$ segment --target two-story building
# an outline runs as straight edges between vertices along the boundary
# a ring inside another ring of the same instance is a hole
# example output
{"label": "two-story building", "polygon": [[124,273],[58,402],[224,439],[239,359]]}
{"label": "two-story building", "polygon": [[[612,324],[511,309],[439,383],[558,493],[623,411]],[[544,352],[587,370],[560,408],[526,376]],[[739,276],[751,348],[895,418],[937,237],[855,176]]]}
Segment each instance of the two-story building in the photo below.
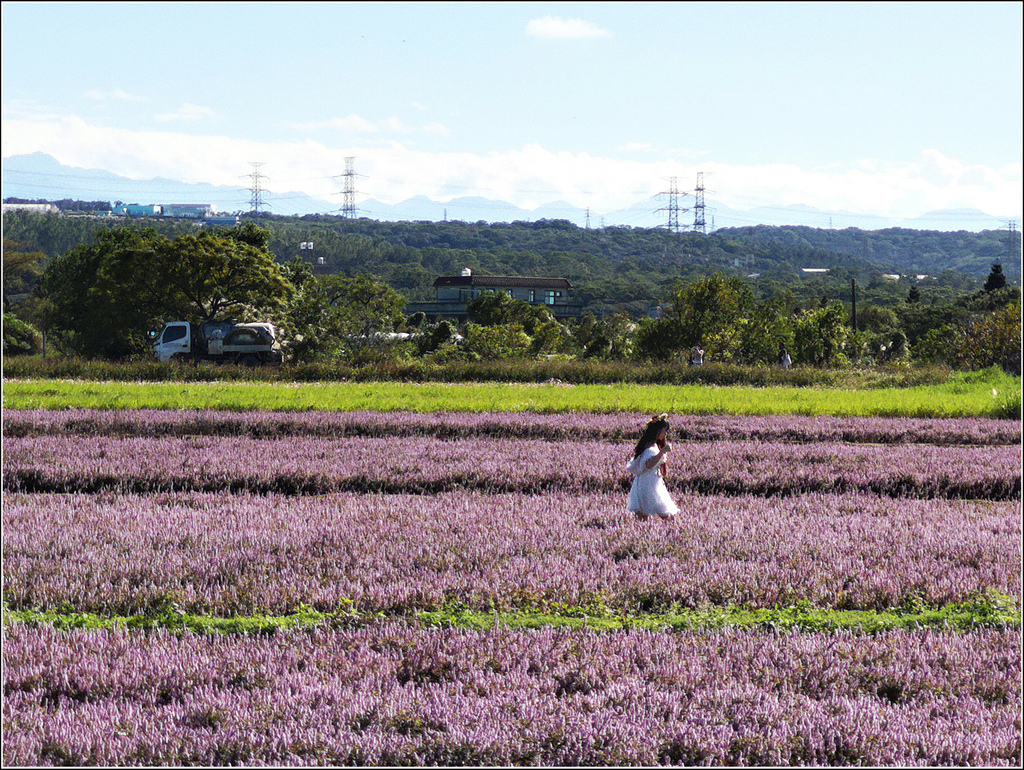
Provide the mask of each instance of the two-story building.
{"label": "two-story building", "polygon": [[422,312],[430,318],[450,318],[462,320],[468,318],[467,309],[468,304],[485,292],[500,291],[506,292],[510,297],[535,305],[544,305],[557,319],[578,318],[582,311],[582,303],[571,298],[572,285],[566,278],[553,278],[509,276],[488,276],[476,275],[468,268],[463,270],[460,276],[438,277],[433,284],[436,294],[435,300],[431,302],[411,302],[404,308],[407,314]]}

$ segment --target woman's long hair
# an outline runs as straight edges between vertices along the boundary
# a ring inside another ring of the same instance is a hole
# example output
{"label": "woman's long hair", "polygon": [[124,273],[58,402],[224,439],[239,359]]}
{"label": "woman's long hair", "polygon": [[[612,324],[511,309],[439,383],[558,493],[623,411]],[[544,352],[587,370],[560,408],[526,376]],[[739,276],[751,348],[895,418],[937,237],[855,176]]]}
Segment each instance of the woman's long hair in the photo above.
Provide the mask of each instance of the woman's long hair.
{"label": "woman's long hair", "polygon": [[649,447],[657,443],[659,447],[663,446],[663,442],[658,441],[657,437],[661,430],[668,427],[667,414],[664,413],[651,418],[646,425],[635,448],[634,454],[634,458],[638,457],[641,453]]}

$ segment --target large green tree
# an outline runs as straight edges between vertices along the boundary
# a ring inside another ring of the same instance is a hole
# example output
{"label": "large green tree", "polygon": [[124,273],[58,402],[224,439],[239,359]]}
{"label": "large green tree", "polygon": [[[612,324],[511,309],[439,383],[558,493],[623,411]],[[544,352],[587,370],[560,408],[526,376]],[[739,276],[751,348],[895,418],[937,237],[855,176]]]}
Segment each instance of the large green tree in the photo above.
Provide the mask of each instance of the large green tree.
{"label": "large green tree", "polygon": [[351,277],[335,275],[317,276],[308,264],[297,259],[284,266],[285,274],[295,289],[288,308],[284,325],[285,339],[295,361],[305,361],[337,357],[353,362],[380,359],[393,347],[386,336],[404,321],[404,298],[390,287],[366,275]]}
{"label": "large green tree", "polygon": [[533,336],[538,328],[549,325],[554,321],[554,317],[546,307],[539,305],[532,305],[522,300],[514,298],[504,291],[485,291],[467,304],[467,314],[470,321],[483,326],[487,326],[518,323],[528,335]]}
{"label": "large green tree", "polygon": [[748,364],[778,362],[780,344],[792,350],[794,335],[790,309],[792,302],[791,297],[784,295],[774,295],[758,305],[750,316],[742,318],[738,321],[739,338],[735,356],[738,361]]}
{"label": "large green tree", "polygon": [[257,229],[249,226],[221,231],[208,231],[180,236],[172,240],[153,231],[118,228],[100,231],[93,244],[80,246],[51,261],[38,288],[49,308],[48,327],[62,331],[69,346],[78,353],[119,357],[146,349],[146,332],[168,319],[198,321],[234,317],[244,320],[264,320],[279,316],[293,291],[265,246],[265,240]]}
{"label": "large green tree", "polygon": [[406,300],[388,285],[368,275],[361,274],[352,277],[336,275],[325,276],[320,279],[327,301],[337,319],[338,328],[342,334],[351,337],[365,338],[373,335],[393,332],[398,324],[404,321],[403,309]]}
{"label": "large green tree", "polygon": [[850,333],[846,308],[840,302],[831,302],[822,307],[806,311],[797,316],[793,325],[794,362],[821,366],[828,366],[837,363]]}
{"label": "large green tree", "polygon": [[508,360],[528,358],[531,353],[531,338],[517,322],[484,326],[469,321],[465,329],[466,344],[469,350],[483,358],[491,360],[502,359]]}
{"label": "large green tree", "polygon": [[674,309],[679,328],[681,346],[685,348],[700,344],[705,348],[707,357],[713,359],[730,359],[736,354],[741,335],[741,320],[747,318],[754,309],[754,299],[748,284],[738,277],[715,273],[686,284],[677,281],[673,301]]}
{"label": "large green tree", "polygon": [[3,305],[5,313],[11,310],[11,299],[12,295],[28,293],[33,287],[43,271],[42,266],[47,256],[41,251],[27,251],[24,243],[3,238]]}
{"label": "large green tree", "polygon": [[112,250],[100,266],[94,291],[106,298],[130,296],[140,311],[149,313],[152,317],[175,316],[186,319],[207,320],[279,311],[287,299],[291,289],[268,251],[260,231],[251,225],[220,232],[205,231],[172,239],[146,232],[143,244]]}
{"label": "large green tree", "polygon": [[977,314],[963,322],[947,324],[931,330],[924,335],[913,352],[916,359],[926,363],[941,363],[954,368],[976,370],[998,365],[1008,372],[1020,375],[1021,369],[1021,304],[1019,300],[1015,300],[991,312]]}
{"label": "large green tree", "polygon": [[1004,275],[1001,263],[994,263],[983,287],[983,291],[988,292],[992,292],[1004,288],[1007,284],[1005,275]]}

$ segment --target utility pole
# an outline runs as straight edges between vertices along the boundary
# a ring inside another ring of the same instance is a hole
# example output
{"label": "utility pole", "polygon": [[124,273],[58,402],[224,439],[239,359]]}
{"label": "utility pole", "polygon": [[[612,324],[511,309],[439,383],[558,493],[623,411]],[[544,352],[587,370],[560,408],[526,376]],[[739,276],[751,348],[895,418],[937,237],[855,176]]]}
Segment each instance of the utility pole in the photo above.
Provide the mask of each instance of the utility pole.
{"label": "utility pole", "polygon": [[855,333],[858,330],[857,325],[857,307],[856,284],[856,280],[851,278],[852,308],[852,328]]}
{"label": "utility pole", "polygon": [[251,183],[249,188],[250,194],[250,210],[257,218],[261,213],[260,208],[266,205],[262,197],[262,190],[261,181],[267,178],[260,173],[260,167],[264,164],[261,162],[249,162],[253,169],[249,176]]}
{"label": "utility pole", "polygon": [[681,195],[683,196],[687,193],[680,193],[677,186],[677,177],[670,177],[670,188],[667,192],[659,193],[669,196],[669,203],[668,207],[656,210],[659,212],[664,211],[668,211],[668,221],[667,226],[670,231],[677,234],[680,232],[679,213],[686,213],[689,209],[680,208],[678,200]]}
{"label": "utility pole", "polygon": [[706,235],[705,204],[705,200],[704,196],[705,190],[703,179],[703,172],[698,172],[695,193],[694,218],[693,231]]}

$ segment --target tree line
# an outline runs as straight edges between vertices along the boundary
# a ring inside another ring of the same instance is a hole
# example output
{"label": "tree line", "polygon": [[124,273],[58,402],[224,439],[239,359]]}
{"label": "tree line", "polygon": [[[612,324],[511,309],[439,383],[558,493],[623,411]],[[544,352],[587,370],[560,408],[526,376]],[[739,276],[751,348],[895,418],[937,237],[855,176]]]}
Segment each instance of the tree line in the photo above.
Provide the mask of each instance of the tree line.
{"label": "tree line", "polygon": [[[273,250],[274,232],[248,221],[237,228],[164,234],[151,227],[99,227],[91,243],[79,243],[54,258],[9,241],[4,242],[5,354],[37,350],[40,333],[45,332],[52,348],[66,353],[115,359],[150,354],[146,333],[169,320],[237,319],[275,322],[291,362],[339,360],[354,364],[418,357],[434,362],[560,357],[570,359],[688,361],[693,348],[702,348],[704,361],[773,365],[784,349],[795,364],[819,367],[869,363],[907,365],[917,361],[970,370],[995,365],[1020,371],[1020,288],[1009,284],[1000,263],[993,263],[983,286],[927,303],[918,284],[892,302],[873,302],[869,276],[854,318],[852,303],[829,293],[823,280],[802,296],[783,284],[766,284],[705,264],[664,280],[657,313],[634,314],[621,309],[596,314],[592,306],[580,319],[561,323],[545,309],[493,291],[470,302],[467,321],[459,323],[403,313],[406,297],[397,288],[368,271],[323,274],[297,255],[283,261]],[[349,234],[354,255],[373,253],[401,268],[401,257],[430,257],[431,245],[397,246],[371,235]],[[471,251],[475,264],[499,264],[506,256],[497,245],[494,251]],[[531,251],[533,273],[557,270],[558,256],[546,262]],[[9,302],[8,290],[23,290],[16,308]],[[455,259],[468,261],[471,254],[460,251]],[[892,293],[891,281],[876,285]],[[850,292],[857,291],[856,278],[850,278]]]}
{"label": "tree line", "polygon": [[[849,302],[850,280],[856,280],[864,303],[894,307],[904,300],[908,283],[919,283],[925,304],[946,303],[979,287],[992,263],[1003,262],[1010,283],[1020,284],[1019,233],[1014,248],[1007,232],[947,233],[893,229],[878,231],[764,227],[719,230],[710,235],[671,232],[656,228],[606,227],[589,230],[561,220],[505,223],[433,222],[388,222],[323,215],[292,217],[264,215],[255,220],[268,234],[267,248],[282,265],[298,256],[323,262],[325,271],[350,276],[365,273],[394,288],[409,301],[432,299],[434,279],[442,275],[456,275],[467,266],[479,274],[567,278],[575,294],[596,317],[621,312],[640,318],[669,296],[677,280],[690,280],[716,271],[749,279],[757,300],[788,289],[804,309],[817,304],[822,297]],[[154,230],[170,238],[195,231],[195,223],[154,218],[118,220],[9,212],[4,216],[5,236],[52,259],[78,245],[91,243],[99,232],[115,226]],[[828,269],[828,273],[805,273],[807,268]],[[300,243],[314,243],[311,251],[300,250]],[[895,282],[889,274],[903,275]]]}

